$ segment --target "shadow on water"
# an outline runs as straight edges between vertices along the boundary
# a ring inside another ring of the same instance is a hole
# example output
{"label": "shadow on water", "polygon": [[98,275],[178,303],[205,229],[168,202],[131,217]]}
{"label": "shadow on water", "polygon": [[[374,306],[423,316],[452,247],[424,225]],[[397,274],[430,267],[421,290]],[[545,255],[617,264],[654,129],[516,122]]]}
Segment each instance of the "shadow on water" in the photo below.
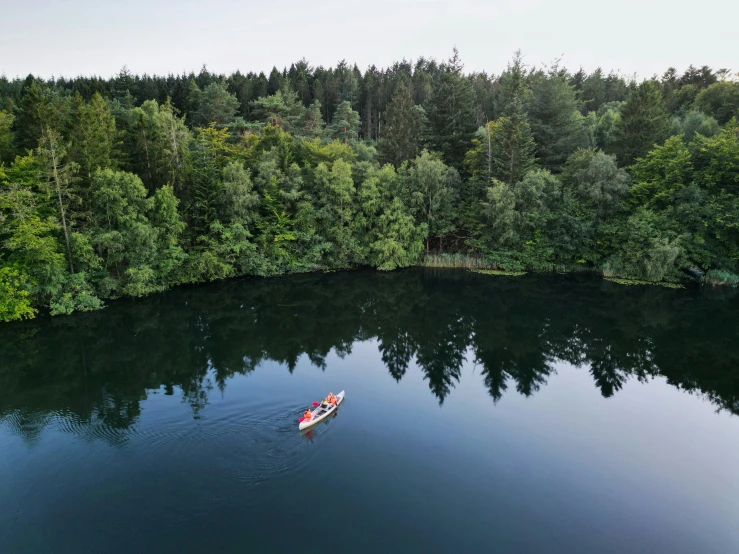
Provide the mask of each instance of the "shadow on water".
{"label": "shadow on water", "polygon": [[321,371],[331,350],[341,356],[351,353],[353,343],[374,338],[391,378],[400,381],[414,361],[422,369],[430,391],[442,404],[459,381],[463,362],[471,358],[481,371],[493,403],[514,390],[529,397],[545,386],[559,360],[586,369],[605,398],[617,394],[627,380],[663,376],[671,385],[709,399],[719,409],[739,414],[739,298],[732,294],[650,287],[627,287],[603,281],[570,277],[499,278],[450,270],[411,270],[388,274],[364,272],[232,281],[216,285],[189,287],[137,301],[119,301],[100,312],[5,325],[0,330],[0,418],[31,445],[52,420],[63,429],[89,439],[102,439],[113,444],[123,442],[141,412],[141,404],[153,390],[168,395],[180,394],[197,418],[215,389],[224,394],[230,377],[251,372],[267,359],[278,362],[292,372],[302,355]]}

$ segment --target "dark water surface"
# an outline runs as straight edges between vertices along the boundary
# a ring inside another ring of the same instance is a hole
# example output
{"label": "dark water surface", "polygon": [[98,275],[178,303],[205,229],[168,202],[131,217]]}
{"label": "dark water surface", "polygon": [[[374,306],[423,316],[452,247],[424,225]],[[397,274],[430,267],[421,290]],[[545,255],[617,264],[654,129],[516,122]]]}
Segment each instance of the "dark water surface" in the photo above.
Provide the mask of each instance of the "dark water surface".
{"label": "dark water surface", "polygon": [[[0,553],[212,552],[319,552],[338,544],[344,552],[739,552],[739,297],[692,290],[621,286],[596,280],[544,277],[504,278],[449,271],[412,270],[387,274],[365,272],[238,281],[183,289],[137,301],[117,301],[101,312],[0,326]],[[298,433],[296,420],[308,402],[345,388],[347,397],[337,416],[305,436]]]}

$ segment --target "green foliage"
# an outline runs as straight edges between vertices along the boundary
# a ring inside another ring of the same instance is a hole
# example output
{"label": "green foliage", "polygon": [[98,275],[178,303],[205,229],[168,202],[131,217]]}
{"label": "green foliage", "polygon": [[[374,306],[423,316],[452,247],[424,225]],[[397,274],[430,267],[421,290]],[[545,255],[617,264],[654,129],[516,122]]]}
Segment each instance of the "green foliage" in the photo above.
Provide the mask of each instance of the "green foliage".
{"label": "green foliage", "polygon": [[452,213],[453,191],[449,184],[455,180],[456,173],[453,169],[448,167],[436,156],[425,150],[411,163],[404,166],[403,179],[403,197],[418,222],[426,225],[430,236],[442,237],[450,231]]}
{"label": "green foliage", "polygon": [[228,92],[227,88],[223,83],[217,82],[213,82],[207,86],[198,96],[197,108],[193,115],[192,121],[193,125],[205,127],[212,124],[218,125],[225,125],[231,123],[234,119],[239,107],[239,103],[235,96]]}
{"label": "green foliage", "polygon": [[330,170],[325,164],[320,164],[316,167],[314,175],[318,204],[318,212],[317,216],[321,233],[331,244],[330,248],[326,254],[326,261],[329,266],[340,267],[351,267],[353,252],[357,251],[356,237],[352,231],[352,226],[356,212],[356,191],[352,177],[351,166],[343,160],[338,160],[333,163]]}
{"label": "green foliage", "polygon": [[311,138],[319,138],[323,136],[325,129],[325,123],[322,116],[321,105],[320,100],[314,100],[309,107],[304,110],[303,113],[300,124],[300,131],[303,136]]}
{"label": "green foliage", "polygon": [[[288,88],[283,88],[271,96],[259,98],[251,103],[253,117],[258,120],[270,125],[279,127],[288,132],[295,132],[300,130],[299,122],[303,116],[304,108],[298,99],[297,94]],[[323,124],[320,114],[320,103],[309,110],[303,122],[303,128],[309,136],[320,136]]]}
{"label": "green foliage", "polygon": [[124,111],[120,116],[123,123],[124,146],[128,154],[128,162],[124,168],[138,175],[150,190],[168,183],[176,188],[181,186],[188,169],[190,132],[184,125],[183,120],[178,117],[173,106],[168,103],[160,105],[154,100],[144,102],[141,106]]}
{"label": "green foliage", "polygon": [[724,125],[733,117],[739,118],[739,83],[733,82],[716,82],[700,92],[695,99],[695,107],[716,119],[720,125]]}
{"label": "green foliage", "polygon": [[649,281],[675,281],[686,267],[739,273],[739,135],[734,98],[737,85],[707,68],[690,68],[681,76],[669,69],[660,81],[629,82],[614,73],[570,73],[556,66],[546,72],[527,69],[519,52],[500,77],[479,73],[465,75],[457,52],[442,65],[427,59],[363,73],[342,61],[336,68],[312,68],[304,60],[282,73],[218,76],[203,69],[198,75],[134,77],[125,69],[113,79],[5,80],[0,99],[0,260],[4,318],[28,317],[42,307],[57,315],[102,307],[102,299],[150,294],[176,285],[238,276],[333,270],[368,265],[385,271],[414,264],[510,271],[601,270],[612,276]]}
{"label": "green foliage", "polygon": [[351,141],[356,141],[358,137],[360,118],[358,113],[352,109],[350,102],[345,101],[338,105],[332,119],[331,123],[328,127],[328,132],[331,138],[345,144]]}
{"label": "green foliage", "polygon": [[413,159],[419,154],[419,145],[422,133],[425,115],[422,107],[414,105],[410,91],[407,87],[401,86],[396,91],[386,113],[385,121],[378,147],[380,159],[383,163],[390,163],[397,167],[404,161]]}
{"label": "green foliage", "polygon": [[697,136],[691,145],[692,157],[696,172],[696,180],[700,185],[710,189],[721,190],[734,194],[739,193],[739,123],[736,119],[732,119],[718,136],[710,138],[701,136]]}
{"label": "green foliage", "polygon": [[492,144],[492,177],[500,180],[505,183],[512,184],[522,179],[535,165],[534,155],[536,146],[522,106],[516,97],[512,103],[509,111],[510,115],[501,118],[488,126]]}
{"label": "green foliage", "polygon": [[476,269],[474,270],[470,270],[476,273],[487,275],[500,276],[521,276],[526,275],[527,272],[523,271],[516,271],[494,270]]}
{"label": "green foliage", "polygon": [[12,127],[15,119],[14,115],[4,110],[0,110],[0,163],[10,161],[12,157],[13,147],[13,140],[14,136],[12,131]]}
{"label": "green foliage", "polygon": [[679,136],[669,138],[662,146],[657,146],[643,158],[637,160],[632,169],[633,176],[635,183],[631,191],[632,200],[636,205],[651,207],[664,207],[674,201],[674,196],[682,190],[691,180],[693,169],[689,151]]}
{"label": "green foliage", "polygon": [[735,287],[739,286],[739,275],[724,270],[714,269],[709,271],[703,276],[702,281],[705,284],[709,284],[713,286],[728,286]]}
{"label": "green foliage", "polygon": [[526,67],[523,61],[523,56],[520,50],[515,52],[512,62],[509,62],[506,71],[501,75],[497,88],[496,86],[494,105],[495,110],[494,114],[496,118],[510,115],[513,108],[514,101],[520,103],[526,103],[531,92]]}
{"label": "green foliage", "polygon": [[63,288],[64,292],[52,298],[50,305],[50,311],[51,315],[68,315],[76,311],[84,312],[97,310],[103,308],[104,304],[95,294],[91,286],[85,279],[85,274],[80,273],[73,275],[69,275]]}
{"label": "green foliage", "polygon": [[464,159],[466,151],[477,127],[475,119],[474,92],[469,82],[462,73],[463,66],[455,47],[452,58],[440,67],[440,71],[435,76],[430,97],[425,108],[428,119],[427,134],[427,144],[429,149],[443,154],[443,158],[451,167],[460,168]]}
{"label": "green foliage", "polygon": [[24,319],[32,319],[38,311],[31,304],[31,299],[29,289],[30,282],[30,277],[13,267],[4,266],[0,268],[0,322],[6,322]]}
{"label": "green foliage", "polygon": [[682,135],[686,143],[691,143],[696,134],[711,138],[720,133],[721,129],[718,123],[714,118],[696,110],[690,110],[681,118],[674,115],[670,122],[671,126],[670,134],[675,135]]}
{"label": "green foliage", "polygon": [[422,264],[424,267],[437,268],[452,268],[477,269],[492,268],[497,267],[496,263],[485,257],[456,253],[452,254],[448,253],[425,253]]}
{"label": "green foliage", "polygon": [[642,280],[634,279],[622,278],[606,277],[605,280],[616,283],[617,284],[629,286],[640,285],[653,285],[661,286],[666,288],[679,289],[683,289],[683,286],[675,283],[646,281]]}
{"label": "green foliage", "polygon": [[423,240],[428,232],[426,223],[417,224],[398,194],[400,185],[398,176],[392,166],[386,165],[380,169],[371,168],[365,176],[358,191],[359,212],[357,216],[356,228],[360,231],[362,251],[367,263],[381,270],[389,270],[412,265],[417,263],[424,249]]}
{"label": "green foliage", "polygon": [[663,142],[668,131],[668,119],[659,85],[652,81],[645,81],[632,91],[620,111],[620,121],[616,129],[614,148],[619,161],[623,165],[631,165],[636,159],[644,156],[657,144]]}
{"label": "green foliage", "polygon": [[593,217],[600,219],[606,218],[617,210],[629,189],[631,180],[626,171],[617,167],[615,157],[596,150],[587,150],[583,149],[572,154],[563,168],[562,179],[563,185],[571,190],[580,203],[581,207],[593,211]]}
{"label": "green foliage", "polygon": [[112,168],[116,166],[117,148],[118,137],[114,118],[106,106],[106,102],[99,93],[95,93],[90,102],[86,104],[79,95],[75,98],[73,108],[73,127],[71,133],[71,143],[69,151],[70,158],[78,165],[85,176],[90,177],[93,171],[99,168]]}
{"label": "green foliage", "polygon": [[678,238],[672,238],[659,228],[659,218],[651,211],[641,208],[625,220],[619,220],[607,226],[611,244],[615,252],[607,259],[602,268],[604,275],[611,277],[622,277],[649,281],[674,280],[679,276],[675,265],[682,251]]}
{"label": "green foliage", "polygon": [[621,115],[620,111],[622,103],[618,102],[603,105],[597,114],[597,121],[594,133],[595,146],[609,153],[613,151],[617,136],[617,130],[620,126],[621,122]]}
{"label": "green foliage", "polygon": [[580,111],[580,104],[573,86],[569,83],[567,77],[555,63],[548,73],[537,72],[531,76],[531,92],[527,105],[528,118],[534,140],[537,145],[537,158],[543,167],[552,171],[557,171],[573,151],[589,145],[584,125],[585,121]]}

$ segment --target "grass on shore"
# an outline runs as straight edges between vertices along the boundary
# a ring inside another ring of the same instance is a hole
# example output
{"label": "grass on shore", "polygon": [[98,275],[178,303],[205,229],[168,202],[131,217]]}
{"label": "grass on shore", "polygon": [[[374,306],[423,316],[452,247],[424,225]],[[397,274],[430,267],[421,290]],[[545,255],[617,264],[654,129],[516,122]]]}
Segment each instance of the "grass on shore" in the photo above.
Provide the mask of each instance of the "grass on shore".
{"label": "grass on shore", "polygon": [[608,277],[604,277],[604,280],[616,283],[622,285],[652,285],[661,286],[666,288],[677,289],[684,289],[684,286],[676,283],[664,282],[647,281],[643,280],[622,278]]}
{"label": "grass on shore", "polygon": [[477,269],[471,269],[472,272],[486,275],[509,276],[523,276],[528,272],[522,271],[511,271],[499,270]]}
{"label": "grass on shore", "polygon": [[498,266],[493,262],[481,256],[473,256],[456,253],[452,254],[444,253],[427,253],[424,257],[421,266],[431,268],[450,268],[479,269],[498,269]]}

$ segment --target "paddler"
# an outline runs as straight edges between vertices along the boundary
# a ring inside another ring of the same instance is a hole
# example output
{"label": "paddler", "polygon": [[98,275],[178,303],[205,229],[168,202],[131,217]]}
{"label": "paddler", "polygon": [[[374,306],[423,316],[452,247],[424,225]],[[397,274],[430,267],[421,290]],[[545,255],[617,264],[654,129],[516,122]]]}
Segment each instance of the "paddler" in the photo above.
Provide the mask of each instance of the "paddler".
{"label": "paddler", "polygon": [[303,416],[305,421],[309,421],[311,420],[313,415],[309,408],[308,410],[306,410]]}

